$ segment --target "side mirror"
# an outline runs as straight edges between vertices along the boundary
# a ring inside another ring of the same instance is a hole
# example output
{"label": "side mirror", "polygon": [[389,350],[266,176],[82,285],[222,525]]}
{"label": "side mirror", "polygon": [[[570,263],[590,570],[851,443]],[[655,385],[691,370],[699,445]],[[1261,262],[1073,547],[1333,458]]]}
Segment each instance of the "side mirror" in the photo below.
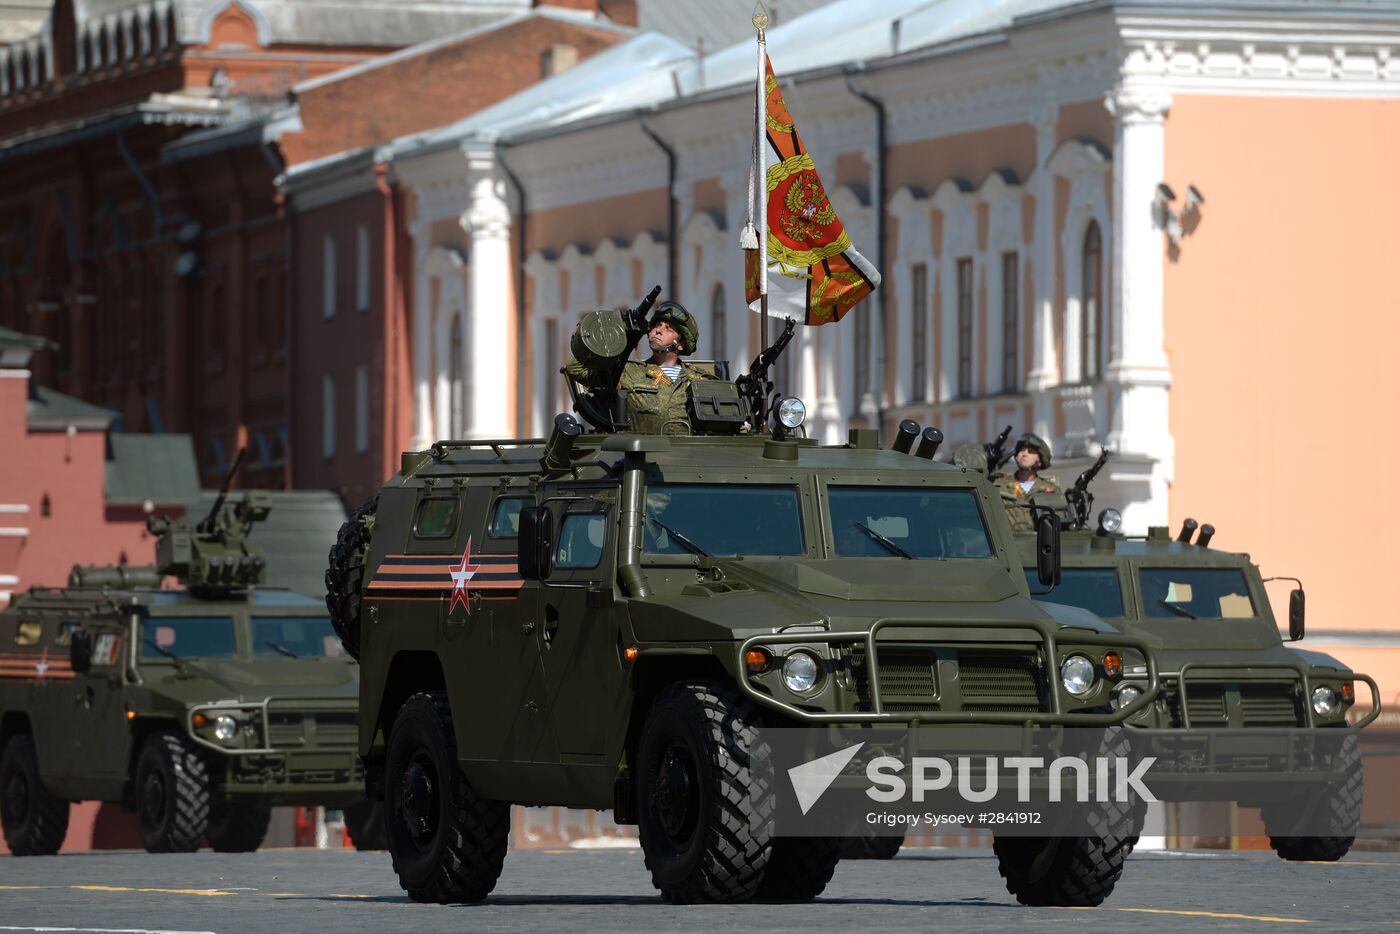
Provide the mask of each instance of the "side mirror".
{"label": "side mirror", "polygon": [[524,580],[540,580],[548,577],[552,545],[550,541],[550,518],[548,508],[540,506],[525,506],[520,510],[518,532],[518,571]]}
{"label": "side mirror", "polygon": [[1041,586],[1052,588],[1059,585],[1061,578],[1061,544],[1059,519],[1050,511],[1038,512],[1035,520],[1036,532],[1036,559],[1038,580]]}
{"label": "side mirror", "polygon": [[69,652],[71,667],[75,673],[82,674],[89,672],[92,666],[92,653],[93,645],[91,633],[83,629],[77,629],[71,634]]}
{"label": "side mirror", "polygon": [[1290,595],[1289,612],[1289,629],[1290,641],[1299,641],[1304,638],[1305,628],[1305,593],[1300,587],[1292,591]]}

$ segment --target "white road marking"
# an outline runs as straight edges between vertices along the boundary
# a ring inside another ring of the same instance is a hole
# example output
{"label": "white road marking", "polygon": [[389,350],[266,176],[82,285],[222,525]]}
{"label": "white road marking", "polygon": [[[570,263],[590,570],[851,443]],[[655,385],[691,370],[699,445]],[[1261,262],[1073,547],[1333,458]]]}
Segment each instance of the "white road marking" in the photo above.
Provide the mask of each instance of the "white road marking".
{"label": "white road marking", "polygon": [[58,927],[32,927],[0,926],[0,931],[35,932],[42,934],[216,934],[216,932],[209,932],[132,929],[113,929]]}

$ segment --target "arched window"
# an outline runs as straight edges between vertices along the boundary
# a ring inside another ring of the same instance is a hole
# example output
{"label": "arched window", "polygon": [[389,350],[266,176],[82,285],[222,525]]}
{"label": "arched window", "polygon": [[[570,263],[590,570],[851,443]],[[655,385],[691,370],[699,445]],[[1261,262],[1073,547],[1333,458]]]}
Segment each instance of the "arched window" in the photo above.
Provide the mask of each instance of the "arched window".
{"label": "arched window", "polygon": [[1094,381],[1100,379],[1103,372],[1102,333],[1103,304],[1102,297],[1102,246],[1100,230],[1097,222],[1091,221],[1085,233],[1082,252],[1081,305],[1080,349],[1083,381]]}
{"label": "arched window", "polygon": [[462,314],[454,312],[450,329],[450,342],[448,369],[450,399],[449,410],[450,437],[460,438],[465,436],[465,385],[463,375],[463,365],[464,343],[462,329]]}
{"label": "arched window", "polygon": [[716,284],[712,295],[711,312],[711,333],[708,338],[710,350],[707,355],[718,361],[727,359],[727,327],[724,288],[722,284]]}

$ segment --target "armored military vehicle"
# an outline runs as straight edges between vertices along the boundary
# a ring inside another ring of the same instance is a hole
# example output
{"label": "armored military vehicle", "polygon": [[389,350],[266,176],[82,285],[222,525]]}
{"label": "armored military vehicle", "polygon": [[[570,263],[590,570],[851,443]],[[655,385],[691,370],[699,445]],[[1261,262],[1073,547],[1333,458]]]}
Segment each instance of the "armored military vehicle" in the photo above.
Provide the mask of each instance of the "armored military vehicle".
{"label": "armored military vehicle", "polygon": [[[1029,508],[1055,515],[1062,524],[1063,569],[1061,583],[1050,589],[1034,587],[1036,544],[1032,536],[1018,536],[1020,553],[1036,599],[1080,607],[1151,641],[1163,686],[1157,701],[1126,719],[1137,744],[1174,770],[1153,770],[1152,788],[1165,801],[1217,800],[1260,808],[1273,850],[1287,860],[1338,860],[1351,848],[1361,818],[1363,783],[1356,733],[1381,713],[1375,681],[1325,654],[1284,645],[1259,569],[1247,555],[1210,547],[1216,529],[1187,518],[1174,538],[1167,527],[1154,527],[1141,537],[1124,535],[1120,513],[1106,508],[1091,522],[1094,496],[1090,485],[1110,457],[1106,450],[1071,486],[1056,494],[1038,497]],[[1305,594],[1297,580],[1289,601],[1289,642],[1305,637]],[[1112,695],[1115,708],[1137,699],[1145,671],[1128,669]],[[1354,710],[1357,680],[1370,685],[1370,710]],[[985,462],[996,464],[1009,430],[985,448]],[[976,463],[979,452],[959,449],[957,460]]]}
{"label": "armored military vehicle", "polygon": [[[815,898],[830,879],[840,855],[840,839],[779,837],[754,813],[762,751],[753,747],[755,727],[778,724],[1110,724],[1146,708],[1152,692],[1117,711],[1108,706],[1118,659],[1149,663],[1141,643],[1086,613],[1032,602],[996,494],[979,473],[934,463],[937,431],[881,449],[876,431],[854,431],[844,446],[780,437],[800,428],[800,406],[790,399],[754,405],[748,422],[731,418],[741,399],[735,383],[709,379],[703,405],[691,405],[691,435],[669,436],[586,430],[572,415],[559,415],[549,439],[445,441],[402,455],[402,471],[344,525],[327,573],[329,607],[347,649],[361,660],[361,748],[370,796],[384,799],[388,845],[400,883],[414,901],[453,902],[485,899],[503,869],[511,803],[611,809],[617,823],[636,824],[653,884],[673,903]],[[1028,904],[1098,904],[1120,873],[1127,828],[1116,826],[1103,836],[1034,842],[998,851],[1011,891]],[[1041,573],[1053,580],[1057,552],[1048,538]],[[1066,664],[1087,670],[1085,685],[1062,676]],[[763,374],[750,371],[747,385],[772,390]],[[594,400],[602,422],[616,409],[606,400]],[[764,412],[782,420],[769,433]]]}
{"label": "armored military vehicle", "polygon": [[[157,564],[148,566],[75,567],[66,588],[32,587],[0,614],[0,815],[7,844],[17,856],[56,853],[67,831],[70,801],[117,802],[136,813],[143,845],[151,852],[190,852],[206,841],[218,852],[257,850],[268,829],[272,805],[363,806],[363,781],[356,749],[357,665],[343,653],[320,601],[288,591],[260,588],[265,562],[248,533],[268,512],[266,493],[248,492],[232,503],[222,494],[202,523],[151,517],[147,522],[156,539]],[[161,588],[168,576],[185,582],[180,589]]]}

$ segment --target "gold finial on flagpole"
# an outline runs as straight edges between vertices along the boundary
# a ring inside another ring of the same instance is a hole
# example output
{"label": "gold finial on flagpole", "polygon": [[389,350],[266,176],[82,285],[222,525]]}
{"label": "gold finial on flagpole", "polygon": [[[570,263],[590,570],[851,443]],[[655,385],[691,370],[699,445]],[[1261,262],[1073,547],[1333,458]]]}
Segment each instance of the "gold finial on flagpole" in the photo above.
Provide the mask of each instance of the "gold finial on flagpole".
{"label": "gold finial on flagpole", "polygon": [[761,2],[757,2],[751,20],[752,23],[758,31],[760,41],[765,40],[765,30],[769,23],[769,17]]}

